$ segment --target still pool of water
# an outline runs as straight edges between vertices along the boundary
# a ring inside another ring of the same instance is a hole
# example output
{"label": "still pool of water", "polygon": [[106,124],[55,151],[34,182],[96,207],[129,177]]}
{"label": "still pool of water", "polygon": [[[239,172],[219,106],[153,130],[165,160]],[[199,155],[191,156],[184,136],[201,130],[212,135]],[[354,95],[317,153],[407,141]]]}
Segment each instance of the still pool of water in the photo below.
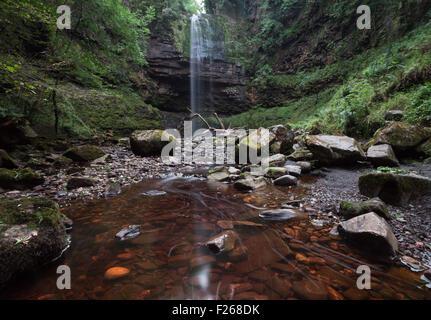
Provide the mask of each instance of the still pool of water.
{"label": "still pool of water", "polygon": [[[351,248],[335,237],[330,235],[331,225],[311,224],[309,220],[276,222],[264,222],[257,217],[264,209],[279,208],[282,203],[304,196],[305,189],[301,186],[291,189],[271,186],[253,193],[239,193],[230,185],[189,178],[170,178],[161,180],[148,180],[126,188],[122,194],[112,199],[75,202],[63,212],[74,220],[71,247],[61,258],[43,269],[10,285],[0,294],[0,298],[11,299],[259,299],[431,299],[431,294],[418,274],[373,257],[364,256],[362,252]],[[222,254],[215,255],[201,244],[205,241],[223,231],[221,221],[252,221],[263,225],[235,228],[239,240],[240,254],[228,257]],[[59,291],[56,286],[57,276],[56,269],[61,264],[69,265],[72,273],[72,290]],[[372,271],[371,290],[357,290],[358,266],[368,264]],[[115,238],[115,234],[129,225],[141,225],[141,235],[135,239],[122,241]],[[122,267],[131,270],[126,277],[113,281],[105,280],[104,273],[111,267]],[[152,190],[166,191],[166,195],[156,193],[143,194]]]}

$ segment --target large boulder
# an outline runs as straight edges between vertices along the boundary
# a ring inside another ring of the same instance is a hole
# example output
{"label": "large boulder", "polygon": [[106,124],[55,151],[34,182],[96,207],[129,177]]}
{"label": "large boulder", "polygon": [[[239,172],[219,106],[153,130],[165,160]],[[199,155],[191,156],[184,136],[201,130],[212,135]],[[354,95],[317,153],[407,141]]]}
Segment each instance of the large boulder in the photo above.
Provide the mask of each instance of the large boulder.
{"label": "large boulder", "polygon": [[412,173],[398,173],[398,171],[381,172],[377,171],[366,173],[360,176],[359,181],[359,187],[361,194],[370,197],[378,197],[387,203],[395,205],[406,205],[410,199],[420,196],[431,194],[431,179],[429,178]]}
{"label": "large boulder", "polygon": [[5,150],[0,149],[0,168],[14,169],[19,167],[18,166],[17,163],[11,158]]}
{"label": "large boulder", "polygon": [[0,287],[10,280],[18,276],[22,272],[29,271],[33,271],[39,267],[45,265],[61,254],[68,244],[66,228],[71,222],[61,213],[57,204],[50,200],[42,198],[6,198],[0,200]]}
{"label": "large boulder", "polygon": [[45,179],[37,173],[32,170],[33,169],[27,168],[19,170],[11,170],[3,168],[0,168],[0,187],[5,189],[14,190],[12,189],[23,190],[30,189],[42,184],[45,182]]}
{"label": "large boulder", "polygon": [[63,155],[63,156],[68,158],[74,161],[75,162],[90,162],[100,158],[104,156],[105,154],[101,149],[96,146],[92,145],[81,145],[83,146],[79,146],[68,149]]}
{"label": "large boulder", "polygon": [[375,145],[370,147],[367,152],[367,157],[370,162],[376,167],[381,166],[389,166],[394,167],[399,166],[399,162],[391,146],[387,144],[383,144],[379,145]]}
{"label": "large boulder", "polygon": [[389,219],[389,213],[385,203],[378,198],[374,198],[367,201],[360,202],[342,201],[340,205],[340,209],[339,213],[345,218],[348,219],[353,218],[357,216],[371,212],[374,212],[385,219]]}
{"label": "large boulder", "polygon": [[306,137],[305,141],[308,149],[310,150],[313,155],[314,159],[318,160],[322,164],[330,165],[335,164],[350,164],[365,159],[365,154],[358,142],[354,139],[346,136],[339,136],[323,135],[313,136],[311,135]]}
{"label": "large boulder", "polygon": [[161,156],[162,150],[165,146],[175,139],[172,135],[169,135],[169,141],[162,141],[162,137],[164,132],[163,130],[145,130],[141,131],[136,131],[131,135],[130,140],[130,144],[133,154],[144,157]]}
{"label": "large boulder", "polygon": [[338,229],[341,236],[352,245],[361,247],[367,249],[373,253],[387,255],[394,255],[398,250],[398,242],[391,228],[385,219],[373,212],[371,212],[348,220],[339,224]]}
{"label": "large boulder", "polygon": [[380,144],[388,144],[392,146],[395,152],[400,153],[410,150],[412,150],[426,140],[431,137],[431,129],[413,125],[407,123],[401,122],[390,122],[387,126],[383,128],[378,130],[375,134],[374,139],[367,145]]}

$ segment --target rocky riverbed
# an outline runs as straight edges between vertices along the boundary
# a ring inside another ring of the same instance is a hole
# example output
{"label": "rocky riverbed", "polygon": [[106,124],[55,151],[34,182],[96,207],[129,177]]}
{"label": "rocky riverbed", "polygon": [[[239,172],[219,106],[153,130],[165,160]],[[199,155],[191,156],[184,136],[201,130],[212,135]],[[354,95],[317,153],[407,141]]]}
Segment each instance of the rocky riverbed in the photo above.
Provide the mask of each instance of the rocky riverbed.
{"label": "rocky riverbed", "polygon": [[[389,224],[391,225],[399,243],[401,256],[409,256],[422,261],[429,266],[431,265],[431,217],[429,213],[431,212],[431,199],[428,197],[423,197],[414,200],[408,205],[399,207],[388,205],[388,210],[390,214]],[[366,201],[368,198],[360,194],[358,183],[361,173],[369,171],[370,168],[358,167],[354,167],[349,169],[341,168],[320,169],[313,172],[312,174],[318,177],[317,181],[309,185],[308,196],[304,199],[305,203],[318,210],[328,219],[336,222],[341,219],[337,214],[341,201]],[[431,177],[430,173],[431,165],[421,165],[417,166],[403,165],[402,169],[416,171],[425,175]]]}
{"label": "rocky riverbed", "polygon": [[[327,237],[341,237],[354,247],[361,247],[365,254],[380,254],[394,258],[395,264],[404,265],[415,271],[423,271],[430,268],[430,236],[431,219],[429,215],[431,186],[429,162],[399,161],[394,151],[401,155],[409,148],[413,148],[431,133],[419,131],[420,137],[406,146],[397,140],[391,141],[391,130],[382,130],[385,140],[381,142],[369,142],[368,150],[354,139],[344,136],[308,135],[303,132],[293,132],[288,126],[269,127],[269,148],[272,155],[268,158],[269,167],[262,171],[251,165],[240,165],[212,167],[208,165],[165,164],[160,157],[155,157],[168,142],[160,143],[161,131],[157,130],[136,133],[130,138],[117,139],[109,138],[102,141],[78,141],[67,147],[60,142],[53,142],[50,146],[32,145],[32,150],[26,153],[24,147],[13,152],[11,157],[5,151],[0,154],[3,167],[0,172],[0,198],[48,198],[57,202],[63,208],[67,207],[75,200],[111,199],[122,194],[122,189],[128,189],[142,181],[155,181],[167,178],[195,177],[217,185],[230,184],[239,195],[258,193],[269,188],[280,191],[272,192],[267,196],[279,193],[286,195],[288,199],[278,200],[278,196],[249,205],[255,210],[271,209],[259,214],[259,221],[282,221],[301,216],[315,227],[329,227]],[[244,146],[248,149],[262,148],[256,133],[237,137],[237,146]],[[156,187],[141,194],[146,197],[158,197],[167,194]],[[197,148],[200,142],[209,138],[205,136],[193,139],[193,147]],[[288,236],[296,235],[298,230],[286,228]],[[193,197],[204,203],[200,195],[192,193]],[[213,221],[218,226],[226,224],[222,221]],[[180,188],[176,188],[179,195],[186,194]],[[375,141],[383,138],[377,131]],[[226,135],[230,136],[236,132],[227,130]],[[387,126],[397,128],[397,124],[392,123]],[[379,164],[389,166],[376,169]]]}

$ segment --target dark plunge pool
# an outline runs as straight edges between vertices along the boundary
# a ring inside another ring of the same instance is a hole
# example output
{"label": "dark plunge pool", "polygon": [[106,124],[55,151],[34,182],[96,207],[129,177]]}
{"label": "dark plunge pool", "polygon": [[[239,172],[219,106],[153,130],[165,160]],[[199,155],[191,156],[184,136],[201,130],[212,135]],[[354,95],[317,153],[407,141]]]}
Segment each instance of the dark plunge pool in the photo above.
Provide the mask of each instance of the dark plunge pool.
{"label": "dark plunge pool", "polygon": [[[160,180],[147,180],[127,188],[121,195],[111,199],[74,203],[63,211],[74,220],[71,246],[61,259],[7,287],[0,296],[7,299],[258,299],[431,299],[431,294],[418,274],[376,258],[364,256],[361,252],[347,246],[335,236],[330,235],[331,224],[311,223],[309,219],[296,221],[264,221],[257,218],[263,209],[279,208],[283,202],[302,198],[305,188],[300,186],[292,189],[271,186],[253,193],[239,193],[230,185],[189,178],[174,178]],[[258,225],[236,225],[233,230],[238,236],[239,254],[228,256],[211,252],[203,243],[231,226],[225,221],[253,221]],[[72,289],[61,291],[56,287],[58,265],[67,265],[71,268]],[[369,265],[372,273],[371,290],[358,290],[356,283],[359,276],[356,271],[360,265]],[[141,225],[141,235],[134,239],[121,241],[115,238],[116,233],[130,225]],[[115,281],[105,280],[105,272],[112,267],[122,267],[131,271],[128,275]],[[145,194],[152,189],[167,192]]]}

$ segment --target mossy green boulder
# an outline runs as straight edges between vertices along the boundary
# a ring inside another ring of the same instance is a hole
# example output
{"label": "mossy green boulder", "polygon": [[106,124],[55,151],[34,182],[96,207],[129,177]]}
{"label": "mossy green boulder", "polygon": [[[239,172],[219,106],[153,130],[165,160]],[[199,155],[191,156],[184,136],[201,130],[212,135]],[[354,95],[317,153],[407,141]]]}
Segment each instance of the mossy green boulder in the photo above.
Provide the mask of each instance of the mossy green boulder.
{"label": "mossy green boulder", "polygon": [[19,170],[11,170],[3,168],[0,168],[0,187],[11,190],[15,189],[20,190],[24,190],[33,188],[44,183],[45,179],[37,173],[32,170],[33,169],[27,168]]}
{"label": "mossy green boulder", "polygon": [[66,226],[71,223],[69,219],[62,214],[57,204],[49,199],[39,198],[5,198],[0,200],[0,223],[2,227],[0,230],[0,287],[4,286],[7,282],[17,277],[23,272],[28,271],[32,271],[58,257],[68,244]]}
{"label": "mossy green boulder", "polygon": [[130,138],[130,144],[132,151],[135,155],[143,157],[160,156],[164,147],[171,142],[175,140],[174,136],[170,135],[167,135],[168,141],[162,141],[164,130],[142,130],[142,131],[134,131]]}
{"label": "mossy green boulder", "polygon": [[429,138],[431,137],[431,129],[413,125],[403,122],[391,122],[385,128],[380,129],[376,132],[373,140],[366,145],[371,146],[377,144],[387,144],[391,145],[396,153],[404,152],[413,149]]}
{"label": "mossy green boulder", "polygon": [[54,165],[59,167],[64,166],[66,166],[74,162],[73,161],[73,160],[68,158],[64,156],[59,156],[61,157],[56,158],[54,162]]}
{"label": "mossy green boulder", "polygon": [[374,212],[385,219],[389,219],[389,213],[385,203],[378,198],[374,198],[367,201],[360,202],[342,201],[340,205],[340,209],[339,212],[344,218],[349,219],[353,218],[357,216],[371,212]]}
{"label": "mossy green boulder", "polygon": [[103,157],[105,154],[99,147],[92,145],[86,144],[88,145],[84,145],[71,148],[66,151],[63,155],[63,156],[68,158],[74,161],[75,162],[90,162],[99,158]]}
{"label": "mossy green boulder", "polygon": [[14,169],[19,167],[18,166],[14,159],[13,160],[5,150],[0,149],[0,168]]}
{"label": "mossy green boulder", "polygon": [[370,197],[378,197],[386,203],[397,205],[406,205],[410,199],[431,194],[431,179],[429,178],[412,173],[383,172],[374,171],[372,172],[366,173],[360,176],[359,181],[359,187],[361,194]]}

